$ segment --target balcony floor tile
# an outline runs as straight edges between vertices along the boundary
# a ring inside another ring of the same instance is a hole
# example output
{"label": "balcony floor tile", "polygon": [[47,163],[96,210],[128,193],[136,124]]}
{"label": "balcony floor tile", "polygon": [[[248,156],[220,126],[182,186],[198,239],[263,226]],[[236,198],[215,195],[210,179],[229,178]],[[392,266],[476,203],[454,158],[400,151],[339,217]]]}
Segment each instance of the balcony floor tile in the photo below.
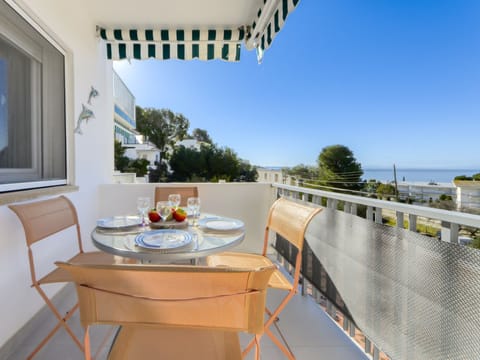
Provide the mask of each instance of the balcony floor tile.
{"label": "balcony floor tile", "polygon": [[[316,360],[320,358],[342,360],[365,360],[369,359],[358,346],[351,342],[348,336],[323,311],[310,297],[304,297],[297,295],[290,302],[281,314],[279,324],[292,349],[298,360]],[[83,355],[73,343],[65,331],[59,331],[53,338],[40,352],[34,359],[39,360],[83,360]],[[55,323],[52,315],[51,324],[46,324],[44,329],[34,329],[29,336],[29,341],[21,346],[9,360],[24,359],[38,342],[45,334],[45,330],[51,328]],[[108,335],[107,345],[102,348],[99,359],[105,359],[110,342],[113,337],[112,333],[108,334],[112,327],[99,326],[92,329],[92,348],[94,352],[98,349],[100,342]],[[261,359],[266,360],[273,360],[284,359],[283,355],[265,334],[261,341]],[[284,292],[270,291],[268,298],[268,305],[272,309],[282,300]],[[82,333],[78,312],[69,322],[77,334]],[[247,334],[241,334],[241,345],[246,345],[251,337]],[[253,359],[254,355],[253,351],[247,356],[248,360]]]}

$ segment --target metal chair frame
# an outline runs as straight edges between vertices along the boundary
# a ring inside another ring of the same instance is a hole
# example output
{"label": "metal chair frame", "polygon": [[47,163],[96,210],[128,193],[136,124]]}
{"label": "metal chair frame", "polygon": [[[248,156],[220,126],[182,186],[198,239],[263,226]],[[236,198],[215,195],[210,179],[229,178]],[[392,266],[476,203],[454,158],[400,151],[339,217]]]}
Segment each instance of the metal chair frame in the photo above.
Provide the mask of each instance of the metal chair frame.
{"label": "metal chair frame", "polygon": [[78,308],[78,301],[62,316],[45,292],[41,287],[48,284],[63,283],[71,281],[69,274],[62,269],[56,268],[40,279],[37,277],[34,252],[32,248],[34,244],[71,227],[75,227],[76,239],[78,251],[69,261],[75,262],[114,263],[114,257],[105,253],[97,252],[84,252],[81,239],[80,227],[76,210],[74,206],[70,200],[64,196],[40,201],[22,204],[10,205],[8,206],[18,217],[23,225],[28,252],[28,256],[32,285],[39,294],[58,321],[56,325],[46,336],[32,352],[27,359],[33,358],[61,327],[65,330],[79,349],[83,352],[84,348],[82,342],[74,333],[67,322]]}
{"label": "metal chair frame", "polygon": [[[274,266],[253,269],[215,268],[202,266],[162,265],[155,266],[135,265],[87,265],[56,262],[59,267],[69,272],[75,281],[79,300],[81,321],[86,330],[84,341],[86,360],[91,360],[91,352],[89,329],[94,324],[122,325],[109,352],[109,360],[137,358],[148,359],[169,359],[192,358],[203,360],[232,360],[241,359],[241,351],[238,339],[238,331],[245,331],[255,334],[255,339],[259,339],[258,334],[263,333],[263,312],[269,278],[275,270]],[[255,359],[259,359],[260,353],[258,341]],[[206,338],[215,341],[202,342]],[[185,345],[180,347],[177,342]]]}
{"label": "metal chair frame", "polygon": [[[305,232],[308,225],[312,218],[323,209],[318,207],[313,207],[283,198],[280,198],[271,206],[267,220],[264,236],[264,244],[262,254],[251,254],[228,252],[210,256],[207,259],[207,263],[211,266],[239,266],[243,265],[252,266],[262,264],[266,266],[272,263],[267,254],[270,232],[274,232],[290,242],[290,244],[298,249],[293,275],[293,281],[289,280],[277,269],[270,279],[268,287],[287,291],[287,293],[275,310],[272,311],[265,307],[267,319],[264,325],[264,331],[289,359],[296,359],[280,331],[284,344],[280,341],[270,329],[271,325],[276,323],[282,310],[297,292],[300,276],[302,257],[302,251]],[[255,338],[244,349],[243,357],[253,348]]]}

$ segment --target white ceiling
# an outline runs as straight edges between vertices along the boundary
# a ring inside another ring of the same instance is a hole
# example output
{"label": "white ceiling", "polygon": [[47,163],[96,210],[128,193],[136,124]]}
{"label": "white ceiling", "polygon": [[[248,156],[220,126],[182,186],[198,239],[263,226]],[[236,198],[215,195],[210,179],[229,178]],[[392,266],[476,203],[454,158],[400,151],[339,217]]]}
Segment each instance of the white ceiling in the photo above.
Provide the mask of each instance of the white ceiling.
{"label": "white ceiling", "polygon": [[113,28],[119,27],[146,28],[153,27],[157,28],[165,26],[187,27],[196,26],[213,27],[220,26],[237,27],[243,25],[251,25],[259,8],[263,5],[263,0],[128,0],[82,0],[99,26]]}

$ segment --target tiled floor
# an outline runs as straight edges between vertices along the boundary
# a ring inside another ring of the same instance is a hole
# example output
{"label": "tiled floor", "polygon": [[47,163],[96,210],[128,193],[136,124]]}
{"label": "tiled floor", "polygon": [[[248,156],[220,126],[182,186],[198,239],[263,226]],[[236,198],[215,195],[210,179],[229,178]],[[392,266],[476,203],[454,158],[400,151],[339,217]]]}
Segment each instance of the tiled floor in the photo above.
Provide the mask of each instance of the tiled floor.
{"label": "tiled floor", "polygon": [[[292,349],[298,360],[313,360],[324,359],[347,360],[365,360],[370,358],[357,346],[352,343],[348,337],[321,309],[311,298],[297,295],[287,306],[281,316],[279,324]],[[41,351],[35,359],[42,360],[80,360],[84,358],[82,354],[65,331],[59,331],[54,337]],[[18,345],[14,356],[9,356],[4,359],[24,359],[38,342],[40,336],[45,334],[44,329],[34,328],[25,343]],[[263,360],[270,360],[285,359],[283,355],[265,335],[261,342],[261,354]],[[92,344],[93,352],[97,351],[99,343],[112,328],[103,326],[94,328],[92,334]],[[77,314],[69,321],[77,334],[81,337],[82,331]],[[271,307],[280,301],[280,294],[270,290],[268,301]],[[108,344],[102,350],[98,359],[104,359],[107,352]],[[250,338],[248,334],[242,335],[241,340],[242,344],[246,344]],[[246,359],[254,359],[253,350]],[[46,328],[51,328],[51,324],[44,324]]]}

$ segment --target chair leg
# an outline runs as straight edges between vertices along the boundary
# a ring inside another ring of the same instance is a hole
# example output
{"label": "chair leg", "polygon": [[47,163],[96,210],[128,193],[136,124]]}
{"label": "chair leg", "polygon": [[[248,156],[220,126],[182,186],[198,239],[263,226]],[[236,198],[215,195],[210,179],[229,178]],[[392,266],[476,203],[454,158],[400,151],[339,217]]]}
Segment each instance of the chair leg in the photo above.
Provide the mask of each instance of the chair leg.
{"label": "chair leg", "polygon": [[261,336],[259,335],[255,335],[255,343],[256,349],[255,356],[255,360],[260,360],[260,340]]}
{"label": "chair leg", "polygon": [[289,360],[295,360],[295,357],[290,348],[283,337],[282,335],[282,338],[285,343],[285,345],[273,334],[269,328],[265,329],[266,334],[270,337],[270,338],[279,348],[286,356]]}
{"label": "chair leg", "polygon": [[[245,358],[246,356],[251,350],[255,345],[256,341],[256,335],[248,344],[242,352],[242,358]],[[258,339],[259,342],[261,336],[259,336]]]}
{"label": "chair leg", "polygon": [[70,318],[72,317],[75,312],[79,307],[78,302],[71,308],[66,312],[65,317],[61,315],[47,296],[38,284],[34,284],[34,286],[47,305],[53,313],[57,319],[58,323],[32,352],[28,357],[28,359],[32,359],[48,341],[52,338],[55,333],[59,328],[63,327],[70,336],[79,349],[84,353],[84,347],[82,343],[73,332],[70,327],[66,322]]}
{"label": "chair leg", "polygon": [[89,332],[89,326],[86,326],[85,330],[84,328],[84,348],[85,360],[91,360],[91,350]]}

